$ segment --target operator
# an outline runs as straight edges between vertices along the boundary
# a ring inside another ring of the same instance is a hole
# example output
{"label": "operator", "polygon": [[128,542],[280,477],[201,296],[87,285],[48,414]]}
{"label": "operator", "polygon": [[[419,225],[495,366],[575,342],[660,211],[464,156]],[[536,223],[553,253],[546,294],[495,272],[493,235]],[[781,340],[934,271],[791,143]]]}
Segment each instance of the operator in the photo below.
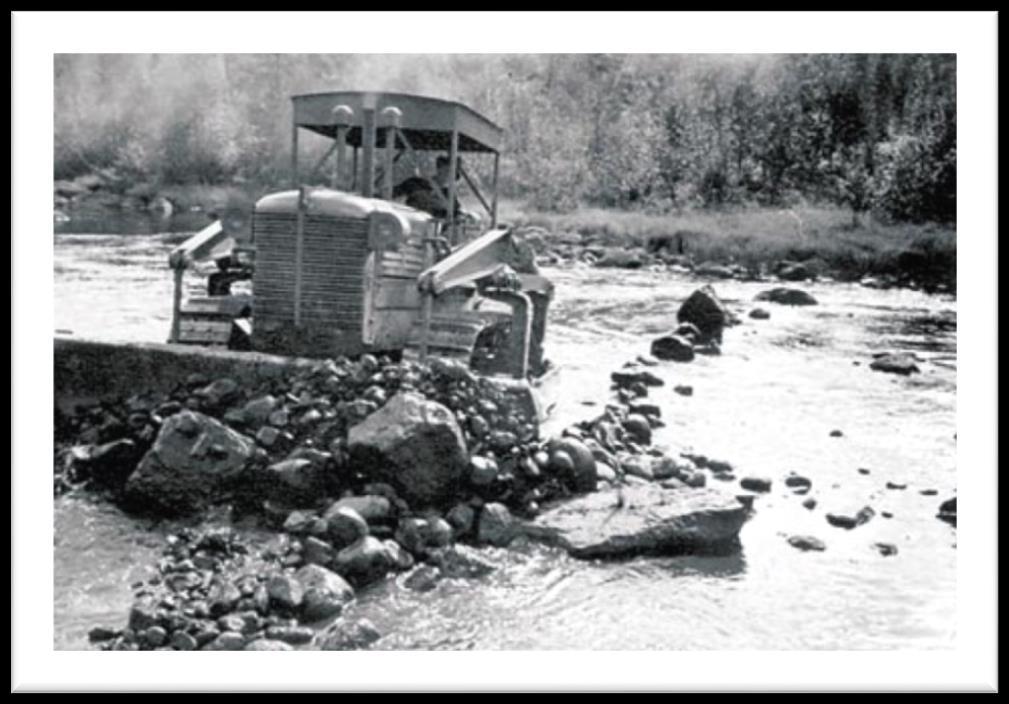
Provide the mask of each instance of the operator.
{"label": "operator", "polygon": [[[436,173],[433,180],[444,200],[439,197],[429,180],[419,176],[408,178],[395,187],[393,191],[393,198],[406,198],[405,202],[408,206],[428,212],[438,218],[447,219],[447,204],[449,200],[450,164],[450,157],[441,154],[436,161]],[[457,221],[463,212],[457,195],[454,206],[455,218]],[[459,159],[456,177],[457,182],[461,176],[462,172],[462,163]]]}

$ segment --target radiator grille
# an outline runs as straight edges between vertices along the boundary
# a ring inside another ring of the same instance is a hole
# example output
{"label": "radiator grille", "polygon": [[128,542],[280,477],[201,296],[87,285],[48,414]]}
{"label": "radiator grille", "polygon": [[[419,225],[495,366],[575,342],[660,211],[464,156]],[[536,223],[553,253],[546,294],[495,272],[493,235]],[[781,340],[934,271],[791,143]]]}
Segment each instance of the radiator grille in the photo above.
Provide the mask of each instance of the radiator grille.
{"label": "radiator grille", "polygon": [[302,261],[300,326],[295,328],[295,302],[297,219],[296,213],[260,213],[255,216],[253,225],[256,248],[256,264],[253,282],[255,296],[253,341],[256,348],[265,351],[294,352],[302,354],[329,355],[355,353],[361,344],[363,307],[363,271],[368,252],[367,220],[313,215],[305,216]]}

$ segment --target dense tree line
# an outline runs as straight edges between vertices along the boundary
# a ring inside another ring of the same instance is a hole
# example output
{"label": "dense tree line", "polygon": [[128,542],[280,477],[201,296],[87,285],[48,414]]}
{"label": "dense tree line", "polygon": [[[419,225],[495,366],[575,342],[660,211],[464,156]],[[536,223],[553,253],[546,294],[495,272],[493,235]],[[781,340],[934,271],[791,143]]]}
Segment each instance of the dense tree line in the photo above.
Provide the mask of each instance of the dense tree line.
{"label": "dense tree line", "polygon": [[128,178],[165,183],[220,183],[243,179],[267,183],[282,178],[287,164],[291,93],[344,89],[400,90],[459,100],[487,115],[508,131],[503,188],[507,195],[528,199],[537,208],[563,210],[585,203],[622,208],[666,209],[761,204],[784,207],[800,201],[842,204],[857,214],[871,209],[899,220],[955,221],[956,159],[956,64],[954,55],[553,55],[377,56],[353,55],[57,55],[55,59],[55,176],[60,179],[111,166]]}

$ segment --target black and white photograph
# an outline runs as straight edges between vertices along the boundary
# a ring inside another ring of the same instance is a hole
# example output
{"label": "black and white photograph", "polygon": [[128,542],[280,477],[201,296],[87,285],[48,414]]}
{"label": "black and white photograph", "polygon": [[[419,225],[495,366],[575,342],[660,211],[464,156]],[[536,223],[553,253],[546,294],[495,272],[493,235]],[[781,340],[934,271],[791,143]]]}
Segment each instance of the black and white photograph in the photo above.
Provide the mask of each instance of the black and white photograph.
{"label": "black and white photograph", "polygon": [[[465,690],[996,691],[996,13],[330,13],[12,13],[12,617],[12,691]],[[52,482],[39,460],[53,444]],[[832,28],[867,28],[858,40]],[[306,35],[278,39],[271,26]]]}

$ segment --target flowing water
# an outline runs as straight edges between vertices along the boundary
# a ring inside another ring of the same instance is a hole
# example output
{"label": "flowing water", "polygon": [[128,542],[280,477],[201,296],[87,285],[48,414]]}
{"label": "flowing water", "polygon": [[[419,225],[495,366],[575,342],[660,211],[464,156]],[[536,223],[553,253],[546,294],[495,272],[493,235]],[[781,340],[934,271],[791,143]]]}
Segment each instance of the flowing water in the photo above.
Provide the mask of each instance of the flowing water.
{"label": "flowing water", "polygon": [[[443,580],[434,590],[418,594],[392,579],[361,593],[349,613],[370,619],[385,636],[372,647],[386,649],[925,649],[955,647],[956,530],[935,517],[939,503],[956,490],[956,298],[902,290],[882,291],[835,283],[803,285],[821,305],[797,308],[761,303],[772,314],[769,320],[748,319],[754,296],[769,284],[729,281],[714,284],[719,295],[744,321],[726,332],[721,356],[700,356],[691,364],[664,363],[655,369],[667,384],[651,391],[650,400],[661,406],[666,427],[656,432],[654,443],[731,461],[738,477],[758,475],[773,479],[772,491],[756,498],[755,513],[741,531],[741,553],[727,557],[640,558],[621,562],[582,562],[538,545],[486,552],[502,567],[483,580]],[[547,432],[600,412],[608,397],[609,372],[648,350],[650,339],[672,328],[679,303],[701,282],[686,276],[655,272],[572,268],[545,271],[557,285],[548,331],[547,355],[562,368],[543,390],[554,408]],[[101,236],[61,234],[55,237],[56,322],[61,333],[107,340],[164,341],[170,322],[171,286],[166,257],[177,235]],[[58,649],[85,649],[90,626],[123,624],[131,601],[130,584],[146,575],[171,527],[138,521],[95,499],[64,497],[55,500],[55,644]],[[873,352],[908,351],[918,355],[921,373],[907,378],[869,370]],[[849,531],[827,524],[825,513],[851,514],[867,504],[877,512],[871,522]],[[824,552],[800,552],[786,541],[795,534],[816,536],[828,545]],[[793,470],[813,480],[808,496],[795,496],[782,481]],[[885,558],[872,546],[877,542],[895,544],[899,553]],[[693,386],[691,397],[674,392],[675,385]],[[814,511],[801,506],[806,497],[817,499]],[[904,490],[886,489],[887,481],[908,485]]]}

